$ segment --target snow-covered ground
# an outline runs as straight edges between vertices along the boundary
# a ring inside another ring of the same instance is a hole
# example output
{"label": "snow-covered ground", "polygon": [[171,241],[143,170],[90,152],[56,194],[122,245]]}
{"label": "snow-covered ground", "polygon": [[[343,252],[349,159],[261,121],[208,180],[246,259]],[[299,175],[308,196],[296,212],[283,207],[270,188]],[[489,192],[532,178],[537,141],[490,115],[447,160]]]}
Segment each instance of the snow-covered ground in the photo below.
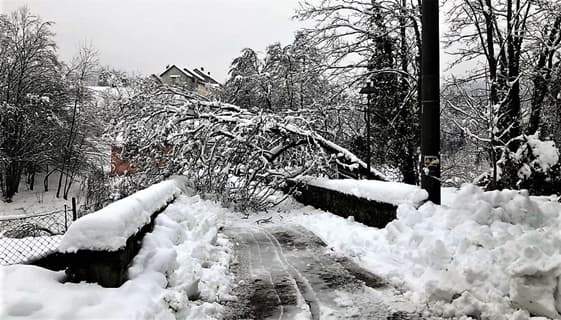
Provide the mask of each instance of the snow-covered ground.
{"label": "snow-covered ground", "polygon": [[485,192],[471,184],[458,189],[443,189],[443,206],[426,203],[418,208],[411,203],[399,204],[397,218],[384,229],[373,228],[288,200],[273,211],[258,213],[242,219],[240,214],[199,197],[182,195],[158,217],[154,232],[146,236],[142,248],[129,271],[130,279],[121,288],[109,289],[93,284],[60,283],[65,274],[28,266],[19,265],[0,268],[3,283],[0,319],[9,319],[21,315],[31,318],[91,318],[99,317],[121,319],[219,319],[224,308],[216,302],[231,300],[232,278],[229,269],[232,251],[232,244],[218,232],[219,226],[243,225],[254,226],[266,223],[281,224],[296,223],[314,232],[337,254],[349,256],[359,265],[384,278],[400,290],[404,298],[425,312],[425,318],[440,317],[462,319],[517,320],[538,319],[560,319],[561,301],[560,279],[561,273],[561,204],[556,197],[531,197],[522,192],[508,190]]}
{"label": "snow-covered ground", "polygon": [[311,230],[337,251],[350,256],[361,265],[403,287],[412,302],[430,305],[431,313],[445,317],[471,316],[477,319],[529,319],[529,314],[561,319],[557,310],[561,310],[561,294],[558,289],[561,272],[561,233],[561,205],[556,197],[529,197],[526,193],[509,190],[486,192],[472,185],[466,185],[458,191],[449,189],[443,190],[444,204],[440,207],[429,202],[417,209],[409,204],[401,204],[398,209],[398,218],[383,229],[370,228],[349,219],[344,219],[331,214],[308,208],[306,214],[287,214],[292,222],[297,222]]}
{"label": "snow-covered ground", "polygon": [[43,184],[44,178],[44,174],[38,174],[35,183],[34,190],[29,190],[29,186],[22,181],[20,185],[19,192],[14,195],[13,201],[9,203],[5,202],[0,199],[0,219],[6,215],[8,219],[14,216],[23,216],[56,211],[64,210],[65,206],[71,211],[71,198],[76,197],[79,203],[81,197],[80,182],[74,182],[69,193],[68,200],[56,197],[59,174],[51,174],[48,179],[49,183],[49,191],[45,192]]}
{"label": "snow-covered ground", "polygon": [[230,285],[229,264],[231,247],[229,242],[218,234],[216,219],[224,209],[212,202],[201,200],[198,196],[190,197],[182,195],[157,217],[154,231],[144,238],[142,248],[128,271],[130,280],[118,288],[103,288],[96,284],[78,283],[63,283],[64,272],[55,272],[33,266],[19,265],[0,267],[1,294],[0,309],[0,319],[181,319],[213,319],[220,318],[221,306],[215,301],[227,299]]}

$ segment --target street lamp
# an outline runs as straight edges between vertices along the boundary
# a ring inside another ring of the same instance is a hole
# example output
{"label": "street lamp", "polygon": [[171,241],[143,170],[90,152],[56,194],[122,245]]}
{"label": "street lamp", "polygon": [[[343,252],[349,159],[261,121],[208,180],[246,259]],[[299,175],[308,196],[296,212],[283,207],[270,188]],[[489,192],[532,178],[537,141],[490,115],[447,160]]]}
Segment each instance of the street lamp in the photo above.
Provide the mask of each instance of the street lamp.
{"label": "street lamp", "polygon": [[[367,98],[367,107],[365,111],[366,130],[367,136],[366,142],[367,160],[366,158],[367,168],[369,174],[371,170],[371,144],[370,146],[371,140],[371,123],[370,119],[372,104],[372,94],[376,92],[376,88],[374,86],[372,78],[370,78],[367,82],[365,87],[362,88],[359,93],[361,94],[365,94]],[[368,69],[372,71],[372,66],[369,66]]]}

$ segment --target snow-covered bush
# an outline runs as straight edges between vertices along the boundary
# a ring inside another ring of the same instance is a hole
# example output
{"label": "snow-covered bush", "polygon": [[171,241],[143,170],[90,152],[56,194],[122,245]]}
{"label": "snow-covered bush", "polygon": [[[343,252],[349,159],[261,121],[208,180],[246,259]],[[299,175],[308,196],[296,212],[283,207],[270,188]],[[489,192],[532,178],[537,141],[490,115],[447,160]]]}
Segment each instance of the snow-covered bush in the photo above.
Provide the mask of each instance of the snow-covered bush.
{"label": "snow-covered bush", "polygon": [[501,188],[515,187],[529,190],[531,194],[544,195],[561,192],[561,170],[560,153],[554,142],[550,140],[546,141],[539,140],[539,132],[532,135],[523,135],[518,138],[519,142],[518,148],[516,152],[512,152],[506,147],[501,158],[497,163],[499,171],[499,177],[496,187]]}

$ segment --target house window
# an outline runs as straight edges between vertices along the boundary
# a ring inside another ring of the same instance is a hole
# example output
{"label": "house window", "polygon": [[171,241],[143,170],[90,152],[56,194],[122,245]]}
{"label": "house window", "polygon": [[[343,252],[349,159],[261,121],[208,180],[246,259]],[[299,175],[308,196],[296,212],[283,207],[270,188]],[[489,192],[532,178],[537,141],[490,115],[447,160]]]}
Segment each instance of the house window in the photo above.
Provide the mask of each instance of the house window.
{"label": "house window", "polygon": [[180,77],[179,75],[170,75],[170,80],[172,84],[177,84]]}

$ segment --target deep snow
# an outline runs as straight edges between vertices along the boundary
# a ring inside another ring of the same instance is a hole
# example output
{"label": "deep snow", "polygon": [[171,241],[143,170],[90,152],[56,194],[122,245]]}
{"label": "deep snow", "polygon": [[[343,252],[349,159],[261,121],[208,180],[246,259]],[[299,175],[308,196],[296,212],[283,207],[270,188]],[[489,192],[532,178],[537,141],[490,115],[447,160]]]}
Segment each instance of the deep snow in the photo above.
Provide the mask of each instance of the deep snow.
{"label": "deep snow", "polygon": [[35,180],[34,190],[29,190],[29,186],[23,181],[20,185],[19,192],[14,195],[11,202],[7,203],[0,199],[0,219],[12,219],[16,217],[21,217],[30,215],[41,214],[57,211],[64,211],[66,205],[67,210],[71,210],[71,198],[76,197],[79,204],[82,197],[80,181],[75,181],[72,185],[69,194],[68,200],[61,198],[56,198],[56,192],[59,174],[51,174],[48,178],[48,183],[50,190],[46,192],[44,190],[44,185],[45,174],[38,173]]}
{"label": "deep snow", "polygon": [[217,216],[224,210],[214,203],[201,200],[198,196],[190,197],[182,195],[156,219],[154,231],[145,236],[142,247],[128,271],[130,280],[118,288],[103,288],[96,284],[80,283],[63,283],[64,272],[55,272],[33,266],[19,265],[0,267],[0,279],[2,283],[0,297],[0,319],[181,319],[219,319],[222,308],[216,301],[220,299],[227,299],[231,280],[229,275],[230,243],[218,234],[216,223]]}
{"label": "deep snow", "polygon": [[441,206],[428,203],[417,209],[409,204],[401,204],[398,209],[398,218],[383,229],[370,228],[358,223],[316,210],[309,210],[308,214],[294,216],[291,220],[307,227],[337,251],[351,256],[361,265],[403,287],[412,302],[430,305],[431,313],[445,317],[473,316],[478,319],[529,319],[529,313],[556,319],[560,319],[561,297],[557,289],[561,273],[561,233],[561,205],[555,197],[529,197],[526,193],[509,190],[486,192],[472,185],[465,185],[457,192],[447,190],[444,194],[446,204]]}
{"label": "deep snow", "polygon": [[142,249],[130,270],[131,279],[119,289],[105,289],[93,284],[60,284],[63,273],[19,265],[0,268],[2,279],[2,319],[24,313],[29,318],[42,318],[46,315],[57,318],[107,315],[114,318],[178,318],[206,319],[219,318],[223,308],[216,302],[233,299],[229,294],[232,286],[229,270],[231,244],[218,233],[218,226],[241,222],[250,225],[268,223],[297,223],[314,232],[338,254],[348,256],[363,267],[385,278],[402,291],[405,298],[426,311],[425,317],[493,319],[528,320],[531,315],[560,319],[561,301],[559,286],[561,271],[561,205],[556,197],[530,197],[524,192],[510,190],[486,192],[472,185],[465,185],[460,190],[444,189],[442,207],[427,202],[418,208],[410,202],[399,204],[397,218],[384,229],[372,228],[289,200],[273,211],[259,213],[243,220],[239,214],[196,196],[181,196],[159,216],[155,231],[145,238]]}

